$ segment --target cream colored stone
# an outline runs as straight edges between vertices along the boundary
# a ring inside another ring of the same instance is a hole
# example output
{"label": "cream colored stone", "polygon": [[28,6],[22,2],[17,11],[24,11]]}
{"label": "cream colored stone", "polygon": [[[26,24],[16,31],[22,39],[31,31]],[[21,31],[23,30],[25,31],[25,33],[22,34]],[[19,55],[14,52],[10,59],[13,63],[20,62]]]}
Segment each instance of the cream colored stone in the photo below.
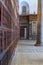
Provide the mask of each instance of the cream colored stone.
{"label": "cream colored stone", "polygon": [[25,46],[21,45],[23,46],[19,45],[18,45],[16,49],[15,55],[12,60],[11,65],[43,65],[43,47],[39,47],[31,46]]}

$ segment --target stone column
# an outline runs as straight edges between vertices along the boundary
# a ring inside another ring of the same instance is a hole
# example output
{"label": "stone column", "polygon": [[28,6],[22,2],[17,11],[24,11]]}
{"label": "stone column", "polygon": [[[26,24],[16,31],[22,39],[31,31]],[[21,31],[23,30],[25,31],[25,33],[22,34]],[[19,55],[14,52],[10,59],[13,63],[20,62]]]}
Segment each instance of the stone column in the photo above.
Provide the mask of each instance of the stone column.
{"label": "stone column", "polygon": [[26,28],[24,28],[25,32],[24,36],[26,40]]}
{"label": "stone column", "polygon": [[39,46],[41,41],[40,39],[41,37],[41,0],[38,0],[38,12],[37,19],[38,23],[37,28],[37,39],[36,46]]}

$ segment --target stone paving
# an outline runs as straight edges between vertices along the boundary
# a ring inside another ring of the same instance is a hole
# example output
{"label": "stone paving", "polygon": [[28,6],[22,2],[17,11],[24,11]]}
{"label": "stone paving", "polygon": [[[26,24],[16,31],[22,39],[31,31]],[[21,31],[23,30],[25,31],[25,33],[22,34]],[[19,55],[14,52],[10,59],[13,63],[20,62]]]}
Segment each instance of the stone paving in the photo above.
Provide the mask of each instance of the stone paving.
{"label": "stone paving", "polygon": [[25,45],[32,46],[36,44],[36,40],[19,40],[18,44],[21,45]]}
{"label": "stone paving", "polygon": [[18,45],[16,49],[15,55],[14,55],[12,60],[11,65],[43,65],[43,47],[39,47],[31,46],[19,45]]}

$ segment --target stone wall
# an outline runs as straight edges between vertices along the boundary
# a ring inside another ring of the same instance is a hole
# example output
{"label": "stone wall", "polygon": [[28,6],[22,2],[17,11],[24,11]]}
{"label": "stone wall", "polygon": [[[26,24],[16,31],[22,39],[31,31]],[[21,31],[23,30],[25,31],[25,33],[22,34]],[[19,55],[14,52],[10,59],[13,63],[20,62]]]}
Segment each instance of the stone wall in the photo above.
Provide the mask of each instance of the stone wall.
{"label": "stone wall", "polygon": [[[9,61],[10,60],[13,53],[14,51],[15,53],[15,49],[19,38],[19,23],[17,11],[16,7],[16,3],[15,0],[10,1],[12,0],[3,0],[5,1],[2,0],[0,1],[1,5],[0,3],[1,8],[0,6],[1,10],[1,16],[0,14],[1,18],[0,31],[0,65],[8,65]],[[12,4],[13,2],[13,6]],[[15,9],[15,13],[14,11]],[[16,16],[15,14],[16,12]]]}
{"label": "stone wall", "polygon": [[41,0],[38,0],[38,12],[37,19],[38,23],[37,32],[37,40],[36,44],[38,47],[41,43],[41,38],[40,40],[41,36]]}

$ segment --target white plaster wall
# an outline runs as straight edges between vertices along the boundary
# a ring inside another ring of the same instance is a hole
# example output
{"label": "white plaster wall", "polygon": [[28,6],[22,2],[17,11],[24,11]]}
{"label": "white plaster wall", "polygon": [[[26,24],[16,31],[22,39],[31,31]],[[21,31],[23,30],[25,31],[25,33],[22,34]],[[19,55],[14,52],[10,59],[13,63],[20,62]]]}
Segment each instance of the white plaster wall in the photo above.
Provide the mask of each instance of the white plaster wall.
{"label": "white plaster wall", "polygon": [[42,41],[41,45],[43,45],[43,0],[42,0],[41,4],[42,2],[41,7],[42,11],[41,9],[42,12],[41,17],[41,43]]}
{"label": "white plaster wall", "polygon": [[21,5],[22,7],[21,3],[22,1],[26,1],[29,5],[29,14],[33,14],[35,12],[37,15],[37,12],[38,0],[31,0],[33,1],[29,0],[19,0],[19,14],[21,14],[21,7],[22,9]]}

